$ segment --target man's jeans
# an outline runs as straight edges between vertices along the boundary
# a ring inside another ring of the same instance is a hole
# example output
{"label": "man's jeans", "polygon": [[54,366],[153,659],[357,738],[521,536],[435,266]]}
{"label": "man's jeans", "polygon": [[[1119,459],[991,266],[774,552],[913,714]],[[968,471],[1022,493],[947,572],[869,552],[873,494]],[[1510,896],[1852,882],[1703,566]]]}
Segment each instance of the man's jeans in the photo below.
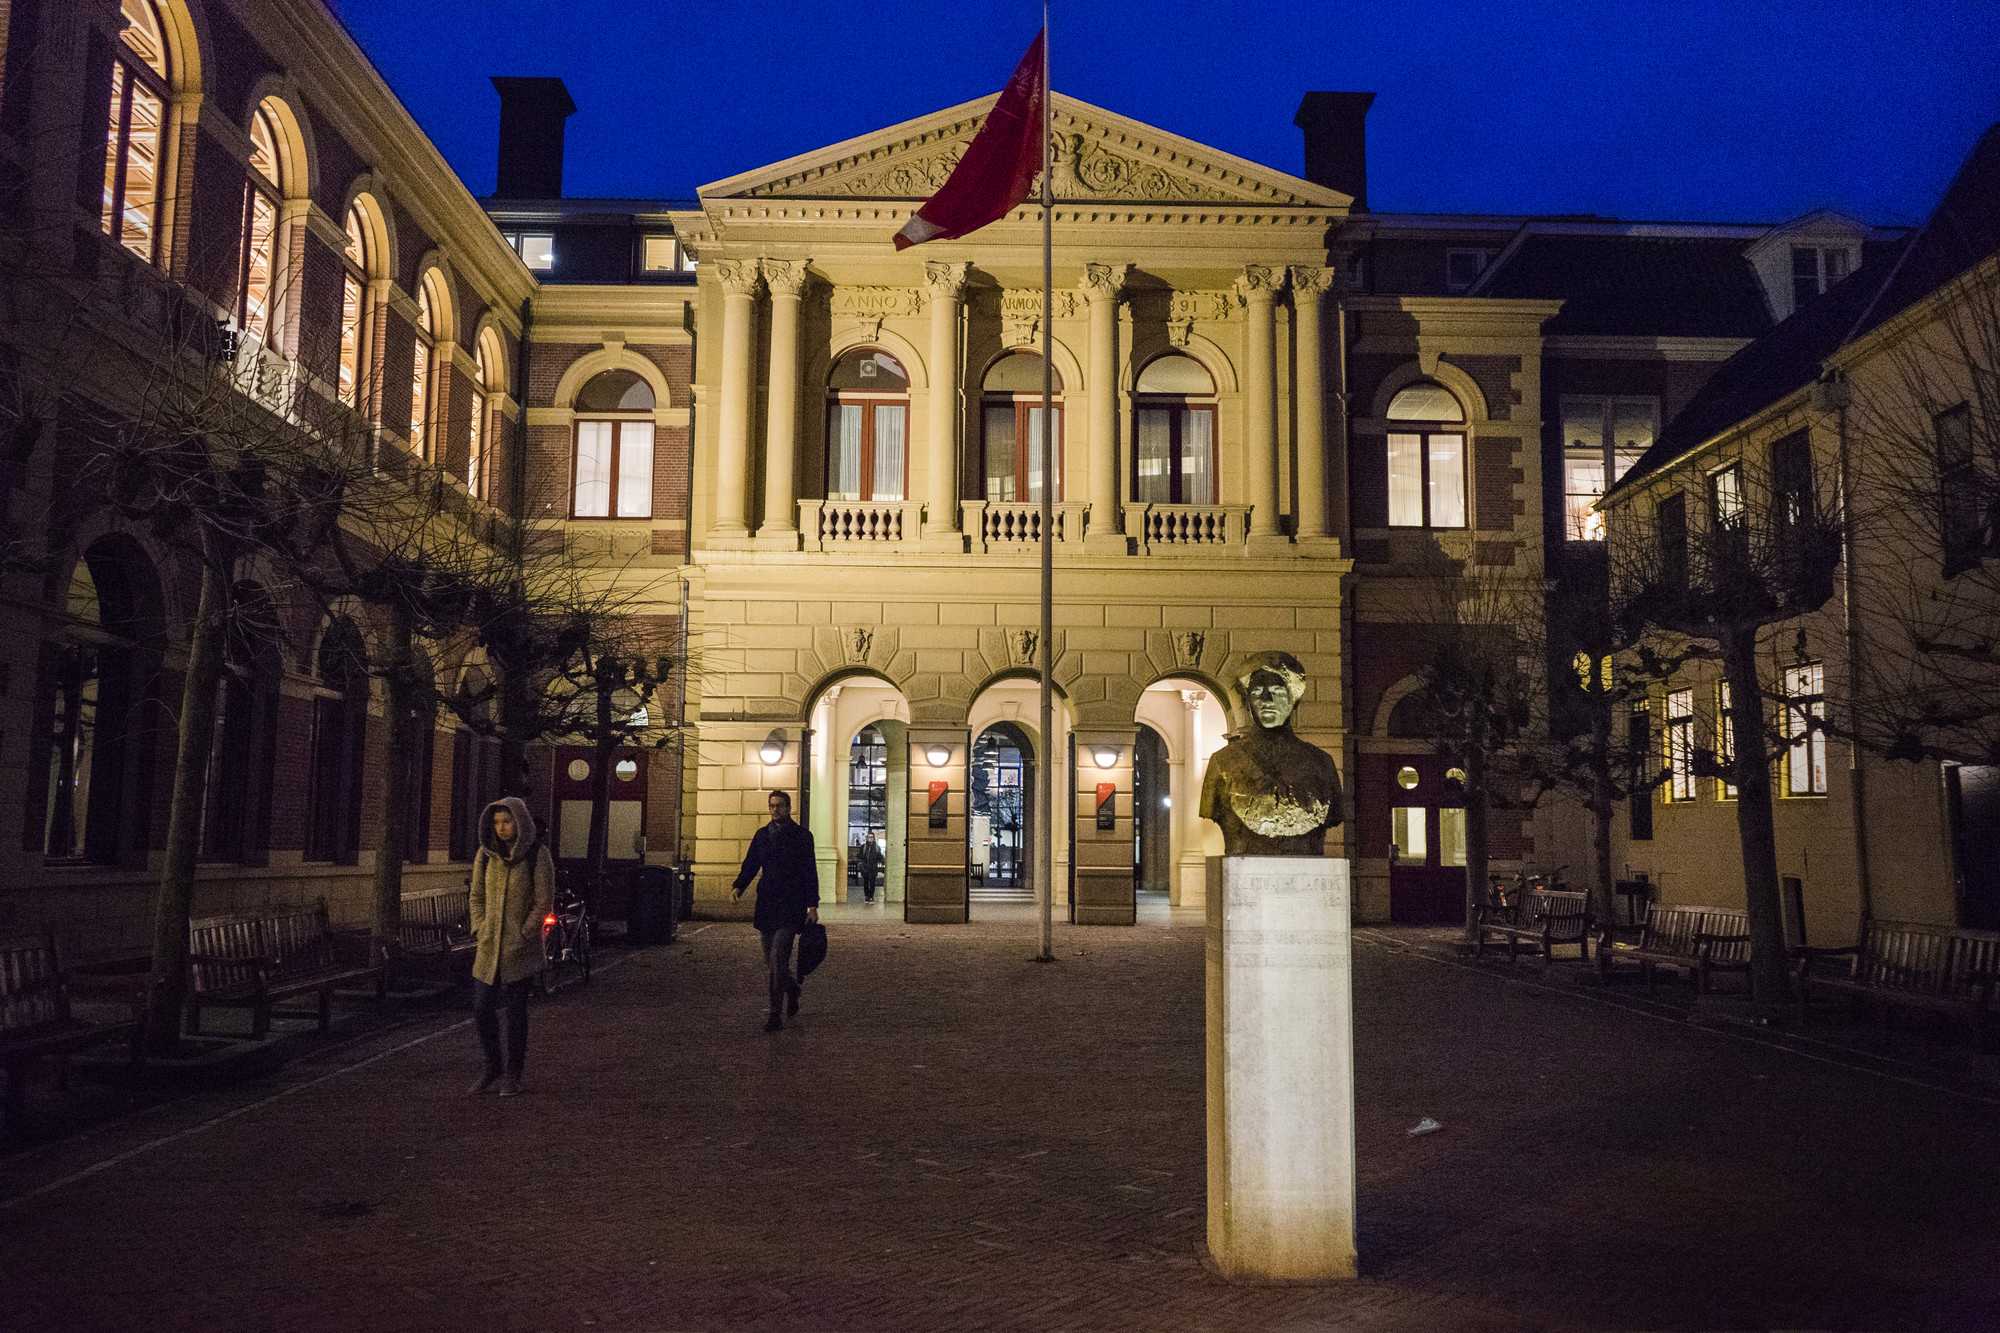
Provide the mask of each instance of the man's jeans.
{"label": "man's jeans", "polygon": [[523,1070],[527,1037],[529,979],[493,986],[475,979],[474,1018],[485,1057],[487,1073],[498,1074],[503,1068],[499,1030],[500,1018],[499,1011],[504,1005],[507,1021],[507,1035],[505,1071],[518,1076]]}
{"label": "man's jeans", "polygon": [[769,978],[769,1012],[774,1016],[782,1014],[785,994],[796,985],[793,975],[793,956],[798,930],[791,926],[783,926],[776,929],[760,931]]}

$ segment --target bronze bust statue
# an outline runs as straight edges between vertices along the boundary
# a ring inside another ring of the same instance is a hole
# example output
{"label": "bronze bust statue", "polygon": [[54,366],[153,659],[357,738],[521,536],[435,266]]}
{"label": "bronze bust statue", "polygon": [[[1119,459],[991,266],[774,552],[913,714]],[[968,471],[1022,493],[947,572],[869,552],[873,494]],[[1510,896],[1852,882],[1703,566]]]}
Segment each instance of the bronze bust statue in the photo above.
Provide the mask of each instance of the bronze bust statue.
{"label": "bronze bust statue", "polygon": [[1333,759],[1319,748],[1295,736],[1291,717],[1307,686],[1303,665],[1289,653],[1272,651],[1256,654],[1245,662],[1235,681],[1254,725],[1233,736],[1210,760],[1202,788],[1199,813],[1222,827],[1226,855],[1323,856],[1325,830],[1342,822],[1340,777]]}

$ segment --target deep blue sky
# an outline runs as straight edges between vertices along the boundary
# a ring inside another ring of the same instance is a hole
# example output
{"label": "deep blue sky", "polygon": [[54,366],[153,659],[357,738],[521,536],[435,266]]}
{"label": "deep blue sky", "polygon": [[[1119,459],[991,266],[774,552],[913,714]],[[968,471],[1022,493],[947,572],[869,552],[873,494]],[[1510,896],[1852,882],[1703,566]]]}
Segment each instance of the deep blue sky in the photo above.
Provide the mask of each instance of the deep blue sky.
{"label": "deep blue sky", "polygon": [[[1777,221],[1825,205],[1883,223],[1919,221],[1979,132],[2000,117],[2000,3],[1995,0],[1522,0],[1473,5],[1430,0],[1115,3],[1056,0],[1052,54],[1056,89],[1262,163],[1297,172],[1303,151],[1291,117],[1305,89],[1378,91],[1370,122],[1370,195],[1378,210],[1601,213],[1631,218]],[[687,4],[643,0],[333,0],[389,82],[477,194],[492,188],[497,103],[489,73],[561,75],[581,108],[568,127],[568,194],[690,197],[695,186],[997,89],[1031,37],[1040,11],[1025,0],[897,0]]]}

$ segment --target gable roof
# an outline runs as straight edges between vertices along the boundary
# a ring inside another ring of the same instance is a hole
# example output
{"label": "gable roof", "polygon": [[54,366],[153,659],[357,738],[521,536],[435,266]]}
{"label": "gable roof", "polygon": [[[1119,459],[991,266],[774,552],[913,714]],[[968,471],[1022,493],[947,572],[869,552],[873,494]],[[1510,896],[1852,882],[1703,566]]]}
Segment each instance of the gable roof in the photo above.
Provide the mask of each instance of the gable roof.
{"label": "gable roof", "polygon": [[1532,224],[1480,286],[1477,294],[1497,298],[1562,299],[1564,309],[1544,327],[1548,334],[1755,337],[1769,330],[1773,321],[1756,274],[1743,256],[1744,241],[1734,238],[1553,234],[1539,234]]}

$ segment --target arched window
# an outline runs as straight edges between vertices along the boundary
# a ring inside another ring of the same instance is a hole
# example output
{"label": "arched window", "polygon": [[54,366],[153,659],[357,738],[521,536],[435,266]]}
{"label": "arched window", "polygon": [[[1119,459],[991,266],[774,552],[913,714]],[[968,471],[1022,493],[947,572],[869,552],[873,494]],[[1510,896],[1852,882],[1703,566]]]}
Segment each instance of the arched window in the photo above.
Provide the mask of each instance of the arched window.
{"label": "arched window", "polygon": [[123,0],[121,10],[125,24],[113,63],[109,103],[101,229],[133,254],[148,262],[158,262],[158,216],[165,122],[170,71],[163,26],[152,0]]}
{"label": "arched window", "polygon": [[907,496],[907,432],[909,381],[903,366],[891,355],[874,349],[854,349],[842,355],[828,373],[826,498],[835,500],[900,501]]}
{"label": "arched window", "polygon": [[496,333],[489,327],[481,333],[475,345],[475,378],[471,398],[466,476],[466,483],[473,496],[484,499],[491,498],[492,491],[490,443],[497,438],[492,416],[494,395],[504,389],[504,356]]}
{"label": "arched window", "polygon": [[468,671],[460,687],[455,708],[466,721],[454,734],[452,749],[452,809],[449,854],[454,861],[470,860],[479,846],[478,821],[486,806],[502,793],[502,745],[492,729],[498,689],[488,672],[476,667]]}
{"label": "arched window", "polygon": [[616,370],[601,373],[586,383],[577,398],[573,466],[574,480],[572,518],[648,518],[652,515],[655,395],[645,380],[632,371]]}
{"label": "arched window", "polygon": [[431,428],[431,389],[435,375],[440,306],[440,299],[437,293],[437,276],[434,270],[425,274],[419,285],[417,295],[418,317],[416,324],[413,355],[409,444],[412,453],[428,459],[435,444]]}
{"label": "arched window", "polygon": [[1466,439],[1463,408],[1450,392],[1437,383],[1421,382],[1405,387],[1394,396],[1386,414],[1391,426],[1387,439],[1388,521],[1391,527],[1458,528],[1467,527]]}
{"label": "arched window", "polygon": [[340,399],[346,406],[364,412],[363,371],[365,363],[365,343],[370,331],[368,287],[376,258],[372,251],[368,218],[364,215],[362,202],[358,200],[347,209],[344,226],[346,238],[342,254],[342,311],[338,374]]}
{"label": "arched window", "polygon": [[351,864],[358,859],[361,797],[369,691],[366,653],[358,628],[346,617],[335,617],[325,629],[315,666],[320,688],[314,701],[308,800],[309,821],[305,860]]}
{"label": "arched window", "polygon": [[280,271],[280,209],[286,187],[274,113],[267,99],[252,112],[250,123],[251,154],[249,159],[240,229],[239,270],[241,281],[237,312],[238,328],[267,345],[271,342]]}
{"label": "arched window", "polygon": [[1141,502],[1209,505],[1218,503],[1215,386],[1206,369],[1191,357],[1175,353],[1157,357],[1143,368],[1136,383],[1133,498]]}
{"label": "arched window", "polygon": [[[982,388],[982,439],[984,498],[990,502],[1038,501],[1042,498],[1043,424],[1042,414],[1043,358],[1031,352],[1017,351],[1005,354],[988,369]],[[1059,397],[1052,399],[1055,485],[1053,499],[1062,499],[1063,408]],[[1064,387],[1059,371],[1051,377],[1052,393],[1059,396]]]}
{"label": "arched window", "polygon": [[149,842],[148,794],[153,765],[155,737],[147,705],[158,685],[161,599],[157,575],[145,553],[128,538],[105,537],[92,544],[75,566],[66,598],[67,625],[61,638],[44,646],[37,716],[44,744],[35,755],[31,782],[43,795],[41,822],[28,828],[28,850],[40,850],[49,860],[84,860],[106,864],[144,864]]}
{"label": "arched window", "polygon": [[213,735],[203,822],[202,856],[215,861],[262,863],[266,855],[272,774],[275,760],[276,718],[282,667],[277,648],[282,630],[267,593],[255,584],[242,583],[234,591],[234,610],[225,641],[225,662]]}

